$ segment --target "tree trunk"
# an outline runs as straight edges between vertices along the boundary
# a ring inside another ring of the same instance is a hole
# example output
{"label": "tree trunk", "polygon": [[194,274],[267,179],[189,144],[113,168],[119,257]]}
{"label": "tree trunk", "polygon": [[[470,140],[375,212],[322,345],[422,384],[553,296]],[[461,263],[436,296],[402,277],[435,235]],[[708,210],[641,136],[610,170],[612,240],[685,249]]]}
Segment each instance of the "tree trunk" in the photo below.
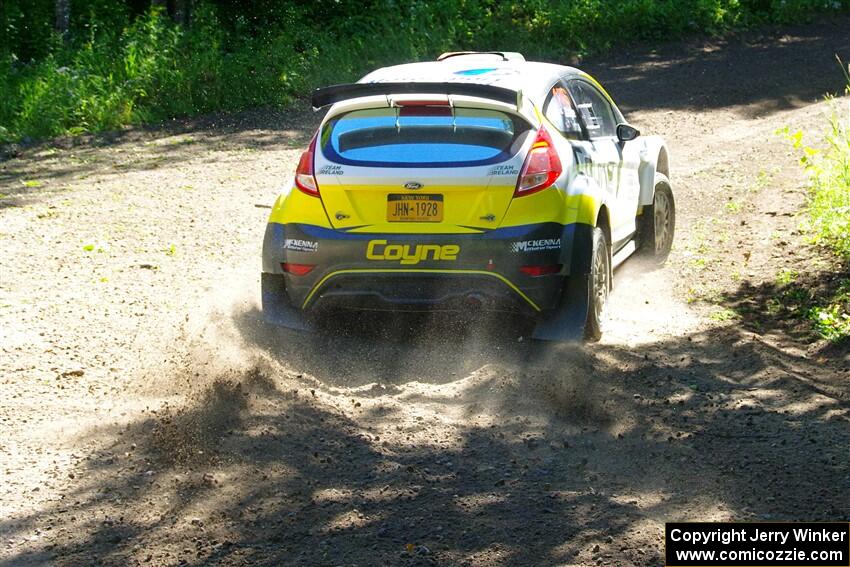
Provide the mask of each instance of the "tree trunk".
{"label": "tree trunk", "polygon": [[167,14],[176,24],[187,25],[190,23],[192,10],[192,0],[151,0],[151,6],[160,9],[162,14]]}
{"label": "tree trunk", "polygon": [[174,7],[173,18],[176,23],[183,25],[187,25],[190,23],[192,3],[191,0],[174,0]]}
{"label": "tree trunk", "polygon": [[70,22],[70,0],[55,0],[55,30],[65,38],[67,38]]}

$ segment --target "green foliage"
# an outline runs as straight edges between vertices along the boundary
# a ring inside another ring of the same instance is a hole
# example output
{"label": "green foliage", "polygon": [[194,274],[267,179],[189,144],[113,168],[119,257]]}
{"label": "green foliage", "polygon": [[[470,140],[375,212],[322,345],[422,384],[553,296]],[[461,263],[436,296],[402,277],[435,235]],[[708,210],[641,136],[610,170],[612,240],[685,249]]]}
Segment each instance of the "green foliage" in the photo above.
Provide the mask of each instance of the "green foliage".
{"label": "green foliage", "polygon": [[53,35],[53,3],[48,1],[2,1],[0,5],[0,55],[7,57],[14,54],[14,60],[27,61],[39,59],[48,55],[55,46],[55,41]]}
{"label": "green foliage", "polygon": [[807,227],[812,243],[827,245],[850,261],[850,102],[844,100],[846,116],[835,104],[825,137],[826,148],[815,148],[804,143],[802,130],[791,134],[786,127],[782,132],[795,148],[801,152],[800,162],[809,174],[809,192],[807,205],[809,216]]}
{"label": "green foliage", "polygon": [[614,45],[641,40],[656,41],[708,30],[713,33],[761,23],[797,22],[817,12],[850,8],[850,0],[526,0],[518,3],[493,0],[315,0],[309,2],[274,0],[196,0],[190,26],[180,26],[150,8],[150,0],[71,0],[71,39],[65,43],[52,32],[54,0],[2,0],[0,10],[0,142],[118,128],[125,125],[213,111],[288,104],[318,85],[354,80],[375,67],[412,60],[432,59],[442,51],[467,49],[519,51],[536,60],[563,61],[576,54],[602,51]]}
{"label": "green foliage", "polygon": [[800,273],[793,269],[783,269],[777,274],[776,279],[776,283],[780,286],[787,286],[791,284],[796,281]]}
{"label": "green foliage", "polygon": [[[841,101],[843,108],[835,100],[825,136],[825,147],[817,148],[806,145],[802,130],[792,133],[786,128],[781,132],[801,154],[800,162],[809,175],[808,216],[807,228],[813,243],[828,247],[844,258],[844,262],[850,262],[850,100]],[[807,311],[807,315],[823,338],[838,340],[850,337],[850,280],[844,280],[837,291],[830,298],[821,299]],[[850,73],[846,92],[850,95]]]}
{"label": "green foliage", "polygon": [[709,318],[715,321],[721,322],[739,319],[741,318],[741,315],[736,311],[732,309],[719,309],[709,314]]}
{"label": "green foliage", "polygon": [[73,49],[64,49],[37,62],[9,70],[0,80],[3,95],[15,101],[15,106],[11,112],[5,105],[2,114],[8,137],[15,134],[42,137],[63,133],[76,133],[116,128],[154,117],[156,113],[145,114],[145,102],[171,72],[181,36],[180,31],[155,15],[149,15],[138,19],[118,36],[114,42],[100,41],[94,38]]}
{"label": "green foliage", "polygon": [[837,293],[823,305],[813,307],[808,313],[817,330],[824,338],[835,341],[850,337],[850,280],[844,280]]}
{"label": "green foliage", "polygon": [[850,260],[850,103],[846,102],[846,116],[842,118],[837,112],[830,120],[830,129],[826,136],[827,146],[823,151],[803,158],[811,177],[811,186],[809,200],[809,208],[811,219],[811,228],[815,242],[829,245],[846,258]]}

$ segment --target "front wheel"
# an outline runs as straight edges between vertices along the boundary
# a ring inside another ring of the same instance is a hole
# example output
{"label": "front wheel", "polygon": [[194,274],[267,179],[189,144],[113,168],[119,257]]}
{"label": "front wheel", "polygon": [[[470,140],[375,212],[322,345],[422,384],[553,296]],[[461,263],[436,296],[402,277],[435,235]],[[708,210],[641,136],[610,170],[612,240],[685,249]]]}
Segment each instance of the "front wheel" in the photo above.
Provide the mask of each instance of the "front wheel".
{"label": "front wheel", "polygon": [[644,208],[638,219],[638,237],[639,251],[642,256],[652,259],[660,265],[667,259],[671,250],[675,229],[675,204],[669,180],[664,174],[656,173],[653,205]]}
{"label": "front wheel", "polygon": [[588,277],[588,310],[584,336],[586,340],[594,342],[601,338],[606,319],[606,309],[609,293],[611,289],[611,259],[610,250],[605,233],[600,227],[593,228],[591,267]]}

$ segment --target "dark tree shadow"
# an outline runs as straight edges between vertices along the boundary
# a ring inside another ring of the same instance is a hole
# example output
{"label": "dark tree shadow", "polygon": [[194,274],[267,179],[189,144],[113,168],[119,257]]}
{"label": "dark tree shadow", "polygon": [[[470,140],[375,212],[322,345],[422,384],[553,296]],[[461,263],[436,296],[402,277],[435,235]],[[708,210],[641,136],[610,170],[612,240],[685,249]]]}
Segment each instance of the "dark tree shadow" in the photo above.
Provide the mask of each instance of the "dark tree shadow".
{"label": "dark tree shadow", "polygon": [[760,334],[782,334],[801,344],[820,344],[812,356],[835,358],[847,357],[850,352],[850,343],[845,339],[828,343],[822,340],[816,330],[811,314],[812,308],[826,304],[838,293],[839,289],[850,277],[850,266],[835,258],[828,267],[799,274],[790,281],[768,281],[755,285],[747,280],[742,281],[733,292],[725,294],[723,304],[739,316],[742,327]]}
{"label": "dark tree shadow", "polygon": [[66,137],[23,145],[18,144],[0,148],[0,210],[34,203],[66,190],[70,182],[84,180],[92,176],[107,178],[134,172],[162,169],[204,156],[209,161],[215,161],[221,152],[258,151],[289,149],[297,150],[306,145],[322,116],[310,111],[305,104],[303,109],[283,111],[279,109],[261,109],[231,114],[216,114],[78,137]]}
{"label": "dark tree shadow", "polygon": [[836,60],[836,54],[846,63],[850,58],[850,37],[846,32],[850,22],[850,16],[841,14],[809,24],[778,28],[765,28],[746,32],[723,39],[702,39],[628,49],[583,61],[581,66],[598,79],[625,111],[674,110],[704,110],[737,107],[739,114],[748,118],[766,115],[819,101],[827,94],[843,94],[847,78]]}
{"label": "dark tree shadow", "polygon": [[[724,517],[746,520],[833,520],[845,518],[850,505],[846,484],[849,473],[848,383],[823,379],[832,371],[752,340],[747,332],[732,328],[657,342],[636,350],[613,346],[557,351],[548,360],[522,362],[529,349],[521,342],[504,343],[504,360],[485,350],[475,364],[496,369],[473,378],[461,359],[447,358],[439,372],[456,372],[455,382],[430,376],[442,388],[414,390],[414,396],[399,397],[394,389],[368,395],[333,393],[342,382],[316,352],[291,362],[285,346],[278,355],[293,367],[284,371],[264,366],[216,377],[194,403],[180,409],[164,409],[119,430],[104,428],[90,434],[103,442],[75,472],[79,481],[58,503],[0,523],[5,540],[18,541],[38,531],[40,537],[0,565],[155,564],[222,565],[552,565],[559,564],[656,565],[661,562],[660,524],[671,519]],[[421,407],[436,405],[468,417],[447,430],[405,408],[409,403]],[[332,346],[341,359],[358,360],[374,335],[354,333]],[[376,357],[357,363],[377,376],[384,375],[387,359]],[[314,389],[290,378],[297,369],[325,381]],[[426,352],[438,344],[415,346]],[[262,345],[274,357],[276,346]]]}

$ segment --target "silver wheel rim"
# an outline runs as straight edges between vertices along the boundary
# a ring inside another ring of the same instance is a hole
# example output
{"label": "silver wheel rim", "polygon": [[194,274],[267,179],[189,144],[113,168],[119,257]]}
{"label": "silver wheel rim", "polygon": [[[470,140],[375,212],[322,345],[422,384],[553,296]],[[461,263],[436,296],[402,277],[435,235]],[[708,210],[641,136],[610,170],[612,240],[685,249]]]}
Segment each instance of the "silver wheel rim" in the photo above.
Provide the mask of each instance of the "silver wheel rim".
{"label": "silver wheel rim", "polygon": [[662,192],[656,191],[653,209],[654,209],[655,250],[656,254],[664,253],[669,247],[669,240],[671,236],[670,226],[671,222],[671,210],[670,201],[666,193]]}
{"label": "silver wheel rim", "polygon": [[609,291],[607,256],[604,249],[597,251],[594,258],[593,271],[594,312],[597,322],[602,324]]}

